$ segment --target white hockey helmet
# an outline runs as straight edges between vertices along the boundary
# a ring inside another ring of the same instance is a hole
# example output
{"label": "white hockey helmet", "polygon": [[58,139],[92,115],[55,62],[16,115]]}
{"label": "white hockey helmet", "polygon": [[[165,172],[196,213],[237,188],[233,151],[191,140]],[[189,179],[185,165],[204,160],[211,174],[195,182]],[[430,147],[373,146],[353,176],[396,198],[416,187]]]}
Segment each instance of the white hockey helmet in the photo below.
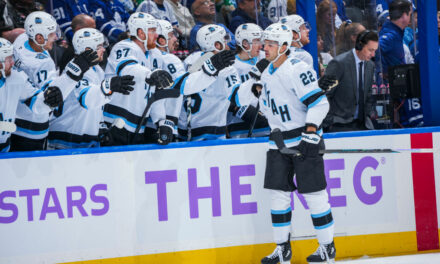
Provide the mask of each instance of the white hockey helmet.
{"label": "white hockey helmet", "polygon": [[236,29],[235,34],[236,43],[244,50],[247,51],[242,45],[243,41],[246,40],[251,46],[254,39],[261,39],[263,31],[261,27],[253,23],[246,23],[241,25]]}
{"label": "white hockey helmet", "polygon": [[6,58],[13,55],[13,45],[7,40],[3,38],[0,38],[0,62],[5,62]]}
{"label": "white hockey helmet", "polygon": [[105,39],[104,40],[104,36],[99,30],[92,28],[83,28],[77,31],[76,31],[73,37],[72,42],[75,52],[75,54],[79,54],[83,52],[88,48],[89,48],[94,51],[97,51],[99,45],[104,45]]}
{"label": "white hockey helmet", "polygon": [[165,20],[157,20],[157,27],[156,32],[159,36],[163,36],[163,37],[166,41],[165,45],[163,46],[161,46],[156,40],[156,44],[161,47],[165,47],[168,45],[169,33],[174,31],[174,29],[169,21]]}
{"label": "white hockey helmet", "polygon": [[41,34],[45,40],[45,43],[39,46],[44,46],[47,41],[50,34],[56,32],[58,35],[59,31],[58,24],[53,16],[45,12],[41,11],[35,11],[28,15],[25,20],[24,26],[27,34],[29,38],[36,42],[35,38],[36,38],[37,34]]}
{"label": "white hockey helmet", "polygon": [[296,32],[299,36],[298,38],[293,41],[299,42],[301,38],[301,31],[300,27],[303,25],[305,25],[307,29],[311,29],[309,23],[304,21],[304,19],[300,16],[295,14],[293,15],[286,16],[282,18],[281,18],[280,22],[283,24],[288,25],[291,30]]}
{"label": "white hockey helmet", "polygon": [[[151,28],[157,28],[157,20],[151,15],[146,13],[140,12],[134,12],[129,18],[127,24],[130,36],[135,36],[139,41],[144,42],[145,49],[146,47],[147,49],[148,35],[148,30]],[[146,39],[144,40],[139,39],[137,32],[138,29],[142,29],[146,35]]]}
{"label": "white hockey helmet", "polygon": [[[214,50],[220,51],[224,50],[227,44],[230,40],[230,36],[229,35],[223,27],[218,25],[213,24],[209,24],[200,28],[197,33],[196,40],[202,51],[216,51]],[[218,50],[215,46],[215,42],[220,42],[223,46],[222,50]]]}
{"label": "white hockey helmet", "polygon": [[277,42],[280,47],[284,44],[286,43],[288,47],[290,46],[292,41],[293,35],[291,30],[287,25],[280,23],[275,23],[273,24],[272,24],[267,28],[263,31],[263,40],[268,40]]}

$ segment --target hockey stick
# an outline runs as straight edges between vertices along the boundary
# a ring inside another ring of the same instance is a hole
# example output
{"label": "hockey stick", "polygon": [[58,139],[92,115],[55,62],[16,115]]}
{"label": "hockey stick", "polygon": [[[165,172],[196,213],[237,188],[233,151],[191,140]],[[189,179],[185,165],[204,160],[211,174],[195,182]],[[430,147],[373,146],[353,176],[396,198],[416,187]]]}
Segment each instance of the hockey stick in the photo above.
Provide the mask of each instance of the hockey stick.
{"label": "hockey stick", "polygon": [[4,121],[0,121],[0,131],[9,132],[7,133],[12,133],[16,131],[16,127],[15,123]]}
{"label": "hockey stick", "polygon": [[[257,104],[256,109],[256,113],[253,117],[248,133],[247,137],[250,138],[252,136],[253,130],[255,126],[256,122],[257,121],[260,107],[259,98]],[[261,90],[259,93],[260,96],[261,92]]]}
{"label": "hockey stick", "polygon": [[193,73],[201,69],[201,68],[206,60],[210,59],[214,54],[213,52],[208,52],[204,54],[193,64],[191,65],[190,66],[188,70],[189,73]]}
{"label": "hockey stick", "polygon": [[136,127],[134,134],[129,143],[132,144],[134,138],[139,132],[143,122],[144,122],[147,114],[153,103],[160,100],[170,98],[178,98],[180,95],[180,90],[178,89],[168,89],[174,84],[171,84],[171,85],[165,88],[158,90],[154,91],[156,92],[149,97],[148,96],[148,101],[146,106],[143,112],[140,120]]}
{"label": "hockey stick", "polygon": [[[373,153],[397,153],[404,152],[425,153],[429,153],[438,152],[438,149],[419,148],[417,149],[328,149],[319,151],[320,154],[352,154]],[[299,150],[294,149],[290,149],[285,146],[281,130],[277,128],[271,131],[271,137],[282,154],[289,155],[298,156],[302,156]]]}

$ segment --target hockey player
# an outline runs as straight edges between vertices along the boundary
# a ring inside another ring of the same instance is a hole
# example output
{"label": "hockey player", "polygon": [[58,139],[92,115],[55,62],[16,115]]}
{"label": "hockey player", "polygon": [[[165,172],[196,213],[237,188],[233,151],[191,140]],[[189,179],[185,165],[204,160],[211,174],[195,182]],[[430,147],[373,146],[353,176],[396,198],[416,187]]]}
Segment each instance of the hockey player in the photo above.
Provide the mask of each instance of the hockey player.
{"label": "hockey player", "polygon": [[[162,54],[155,46],[157,36],[156,31],[157,24],[156,19],[150,15],[145,13],[137,12],[130,16],[128,23],[130,38],[120,41],[113,47],[109,57],[107,66],[105,71],[106,77],[120,76],[129,74],[135,76],[134,80],[136,84],[133,91],[127,96],[120,94],[114,94],[111,99],[111,102],[104,107],[104,117],[106,122],[110,124],[117,118],[122,118],[125,122],[124,128],[120,129],[114,127],[111,132],[112,137],[114,141],[113,145],[125,145],[131,142],[135,144],[142,144],[146,142],[144,138],[145,123],[141,125],[138,135],[134,133],[141,120],[144,109],[148,101],[148,97],[152,95],[156,89],[161,89],[170,86],[173,82],[170,74],[162,69],[163,67]],[[166,119],[165,105],[163,100],[152,105],[149,115],[153,122],[159,126],[159,136],[158,143],[163,144],[167,144],[171,141],[174,126],[174,122]]]}
{"label": "hockey player", "polygon": [[[169,72],[173,79],[174,80],[186,73],[186,71],[183,63],[176,55],[172,54],[176,49],[178,44],[177,42],[178,40],[175,34],[174,29],[170,22],[163,20],[158,20],[158,25],[156,31],[158,35],[156,42],[157,47],[162,53],[163,65],[163,69]],[[166,119],[172,121],[175,125],[173,130],[174,138],[177,136],[177,129],[178,119],[182,110],[183,96],[178,97],[180,98],[167,99],[165,103],[166,111]]]}
{"label": "hockey player", "polygon": [[51,110],[50,106],[58,105],[62,98],[61,91],[55,87],[50,87],[43,93],[32,84],[24,72],[18,70],[14,67],[13,52],[13,47],[11,43],[5,39],[0,38],[0,152],[7,152],[10,147],[10,137],[15,128],[14,124],[17,106],[20,102],[26,103],[30,109],[36,112],[44,113],[48,114]]}
{"label": "hockey player", "polygon": [[[191,94],[192,103],[189,108],[191,120],[179,120],[179,130],[180,136],[184,139],[188,137],[188,132],[190,132],[191,140],[196,141],[214,139],[225,138],[227,113],[230,103],[229,99],[240,83],[238,73],[234,67],[230,67],[233,63],[235,58],[234,52],[229,50],[227,43],[229,42],[229,37],[224,28],[213,24],[209,24],[202,27],[197,33],[197,41],[203,52],[213,52],[215,55],[202,66],[203,72],[208,78],[202,77],[206,79],[206,82],[200,79],[197,81],[183,79],[184,83],[180,89],[184,95]],[[186,130],[185,123],[189,123],[191,130]],[[198,80],[193,75],[190,79]]]}
{"label": "hockey player", "polygon": [[[104,72],[100,66],[96,65],[89,69],[78,83],[75,89],[69,95],[57,112],[57,117],[50,124],[50,130],[48,140],[49,147],[53,149],[59,149],[83,147],[98,147],[100,144],[98,136],[101,122],[103,118],[103,109],[104,104],[110,101],[110,97],[114,92],[124,94],[128,94],[134,89],[130,86],[134,85],[133,76],[115,76],[109,79],[104,80]],[[98,30],[91,28],[84,28],[75,32],[72,43],[77,56],[87,49],[89,49],[97,52],[99,61],[102,61],[105,50],[104,45],[104,35]]]}
{"label": "hockey player", "polygon": [[313,68],[313,58],[310,53],[303,49],[302,47],[310,43],[309,34],[311,29],[308,23],[304,21],[304,20],[301,16],[294,14],[296,15],[291,15],[281,18],[281,23],[286,25],[292,30],[293,36],[293,40],[290,48],[291,52],[291,56],[299,60],[302,60]]}
{"label": "hockey player", "polygon": [[[316,251],[306,259],[310,263],[333,261],[335,257],[335,249],[333,240],[334,224],[328,199],[323,158],[319,153],[320,145],[323,145],[321,124],[329,109],[329,105],[326,97],[318,86],[316,74],[312,67],[307,64],[288,55],[292,37],[292,32],[285,24],[275,23],[268,27],[263,34],[265,56],[271,62],[261,75],[262,86],[253,85],[254,94],[258,95],[258,89],[262,92],[259,98],[262,111],[268,119],[271,129],[277,128],[281,130],[285,145],[290,148],[296,148],[302,153],[301,157],[286,156],[280,153],[270,136],[269,147],[264,184],[264,188],[271,190],[271,212],[273,228],[274,241],[277,245],[273,253],[262,259],[262,264],[289,263],[292,255],[290,242],[291,218],[291,192],[296,190],[303,195],[308,205],[320,245]],[[239,90],[239,101],[246,105],[248,96],[242,96]],[[292,181],[295,174],[296,184]]]}
{"label": "hockey player", "polygon": [[[262,45],[262,41],[261,39],[263,30],[258,25],[251,23],[247,23],[239,26],[236,31],[235,35],[237,46],[237,53],[233,67],[236,69],[239,75],[242,84],[250,78],[249,73],[254,65],[255,66],[259,59],[264,59],[264,52],[261,51]],[[256,108],[258,100],[255,97],[252,103],[253,104],[239,107],[233,104],[232,103],[228,113],[228,124],[227,128],[229,137],[234,138],[243,138],[248,136],[250,126],[255,126],[252,131],[254,132],[253,135],[260,136],[268,136],[270,130],[268,126],[266,118],[257,113],[257,108]],[[255,118],[257,119],[254,125],[253,123]]]}
{"label": "hockey player", "polygon": [[[16,67],[25,72],[30,80],[39,88],[44,90],[51,86],[58,87],[61,89],[64,100],[73,89],[82,76],[89,68],[97,63],[97,56],[96,52],[88,51],[84,52],[67,64],[65,73],[59,77],[54,62],[48,53],[52,48],[54,43],[58,38],[56,33],[58,25],[50,14],[41,11],[37,11],[28,15],[25,22],[26,35],[22,34],[14,43],[14,55]],[[48,134],[49,122],[49,114],[45,113],[32,113],[27,105],[20,103],[17,108],[17,116],[16,120],[17,130],[11,137],[11,151],[34,150],[44,150],[45,140]]]}

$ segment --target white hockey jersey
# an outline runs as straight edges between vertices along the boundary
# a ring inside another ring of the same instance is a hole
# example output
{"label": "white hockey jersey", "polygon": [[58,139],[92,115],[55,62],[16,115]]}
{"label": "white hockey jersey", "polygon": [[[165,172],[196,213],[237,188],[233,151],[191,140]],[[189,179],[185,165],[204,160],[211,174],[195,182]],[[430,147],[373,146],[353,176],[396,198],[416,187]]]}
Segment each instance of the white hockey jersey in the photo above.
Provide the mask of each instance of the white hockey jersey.
{"label": "white hockey jersey", "polygon": [[[5,122],[9,122],[13,123],[15,122],[17,107],[18,104],[23,104],[23,107],[27,107],[34,110],[36,112],[48,114],[51,110],[44,102],[44,97],[42,92],[35,86],[31,83],[26,74],[22,71],[18,71],[14,66],[11,71],[11,75],[5,78],[3,76],[0,80],[0,123]],[[11,133],[4,131],[3,132],[0,127],[0,152],[8,152],[10,145],[10,137]]]}
{"label": "white hockey jersey", "polygon": [[[178,57],[173,54],[168,53],[162,51],[163,61],[164,70],[168,71],[174,80],[186,73],[186,71],[183,63]],[[183,99],[183,95],[179,96],[181,97],[166,99],[165,102],[166,114],[166,118],[174,122],[175,126],[174,132],[177,132],[177,125],[179,116],[182,109]]]}
{"label": "white hockey jersey", "polygon": [[291,46],[290,49],[291,54],[289,56],[296,59],[303,61],[313,68],[313,58],[310,53],[305,50],[304,49]]}
{"label": "white hockey jersey", "polygon": [[[104,107],[104,120],[109,123],[113,123],[115,118],[120,118],[124,120],[125,124],[124,128],[130,132],[134,133],[139,122],[146,105],[148,101],[148,97],[154,93],[155,87],[151,87],[144,81],[154,69],[163,69],[162,53],[157,49],[148,50],[145,54],[142,50],[136,43],[129,39],[126,39],[119,42],[113,47],[109,57],[105,72],[106,78],[115,76],[130,75],[134,76],[135,85],[133,90],[128,96],[121,94],[113,94],[110,102]],[[153,104],[146,116],[150,116],[153,122],[155,123],[166,118],[165,106],[164,99]],[[143,123],[139,132],[143,133],[146,122]]]}
{"label": "white hockey jersey", "polygon": [[78,82],[76,88],[69,95],[63,104],[62,108],[56,112],[57,117],[51,121],[48,142],[50,148],[60,149],[86,147],[99,147],[98,133],[99,134],[100,123],[103,119],[103,108],[104,104],[110,101],[109,96],[105,96],[101,89],[101,84],[104,79],[104,72],[99,65],[93,67],[84,74],[83,79]]}
{"label": "white hockey jersey", "polygon": [[[227,121],[229,136],[232,138],[243,138],[247,137],[249,131],[250,125],[248,122],[244,122],[241,118],[246,111],[249,105],[242,105],[238,110],[235,115],[229,111],[227,115]],[[235,63],[232,65],[237,71],[239,75],[240,81],[242,83],[246,82],[250,77],[248,73],[251,69],[260,59],[264,58],[264,52],[262,52],[259,57],[256,57],[249,60],[244,60],[240,59],[238,55],[236,55]],[[270,128],[266,126],[258,126],[253,128],[253,136],[267,136],[270,132]],[[251,96],[251,105],[256,107],[258,102],[257,97]]]}
{"label": "white hockey jersey", "polygon": [[[296,59],[289,56],[285,62],[280,67],[275,69],[271,63],[262,74],[261,80],[263,84],[263,88],[259,100],[261,110],[267,118],[271,129],[279,128],[283,133],[284,140],[287,147],[292,147],[298,145],[301,139],[301,133],[304,131],[306,124],[312,124],[319,128],[329,109],[329,104],[325,95],[322,95],[322,90],[319,88],[315,71],[308,65],[304,62]],[[237,94],[240,103],[245,104],[249,103],[251,81],[246,84],[241,86]],[[269,140],[269,148],[276,149],[275,143]],[[319,129],[317,133],[322,135],[322,129]]]}
{"label": "white hockey jersey", "polygon": [[[180,88],[182,94],[188,95],[191,94],[191,118],[190,122],[191,132],[191,137],[193,141],[213,139],[225,138],[227,113],[230,103],[229,99],[235,89],[237,89],[240,83],[238,74],[235,68],[231,66],[220,71],[216,77],[206,75],[202,70],[187,76]],[[184,140],[186,135],[186,109],[180,114],[179,125],[179,132]],[[198,59],[197,56],[193,56],[191,61],[186,61],[189,65]],[[199,57],[203,54],[200,52]]]}
{"label": "white hockey jersey", "polygon": [[[43,91],[49,86],[56,86],[60,88],[63,94],[63,99],[67,98],[68,94],[74,89],[76,82],[68,77],[65,73],[59,77],[54,62],[47,51],[37,52],[31,47],[28,40],[26,40],[26,35],[22,34],[14,43],[14,54],[15,66],[26,73],[31,82]],[[17,115],[16,120],[17,130],[14,134],[31,139],[43,139],[47,137],[49,125],[49,113],[45,113],[37,114],[23,104],[19,104],[17,110]]]}

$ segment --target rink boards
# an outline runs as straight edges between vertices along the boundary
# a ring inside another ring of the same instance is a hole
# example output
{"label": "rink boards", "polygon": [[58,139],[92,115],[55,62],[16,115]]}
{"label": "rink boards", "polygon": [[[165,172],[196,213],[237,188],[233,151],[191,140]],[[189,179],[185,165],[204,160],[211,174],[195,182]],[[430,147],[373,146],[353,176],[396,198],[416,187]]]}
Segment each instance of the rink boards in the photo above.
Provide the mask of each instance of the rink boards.
{"label": "rink boards", "polygon": [[[137,146],[26,153],[9,153],[0,155],[0,263],[259,263],[260,258],[273,251],[269,191],[262,188],[265,165],[266,138],[189,143],[177,143],[166,146]],[[405,152],[390,154],[326,154],[325,159],[325,172],[328,179],[328,189],[335,223],[337,258],[410,253],[439,249],[438,209],[440,193],[440,128],[431,128],[327,134],[325,142],[328,149],[349,148],[388,148],[399,149],[422,148],[433,149],[432,153]],[[311,219],[302,196],[295,193],[293,203],[292,231],[294,262],[301,263],[317,246]]]}

